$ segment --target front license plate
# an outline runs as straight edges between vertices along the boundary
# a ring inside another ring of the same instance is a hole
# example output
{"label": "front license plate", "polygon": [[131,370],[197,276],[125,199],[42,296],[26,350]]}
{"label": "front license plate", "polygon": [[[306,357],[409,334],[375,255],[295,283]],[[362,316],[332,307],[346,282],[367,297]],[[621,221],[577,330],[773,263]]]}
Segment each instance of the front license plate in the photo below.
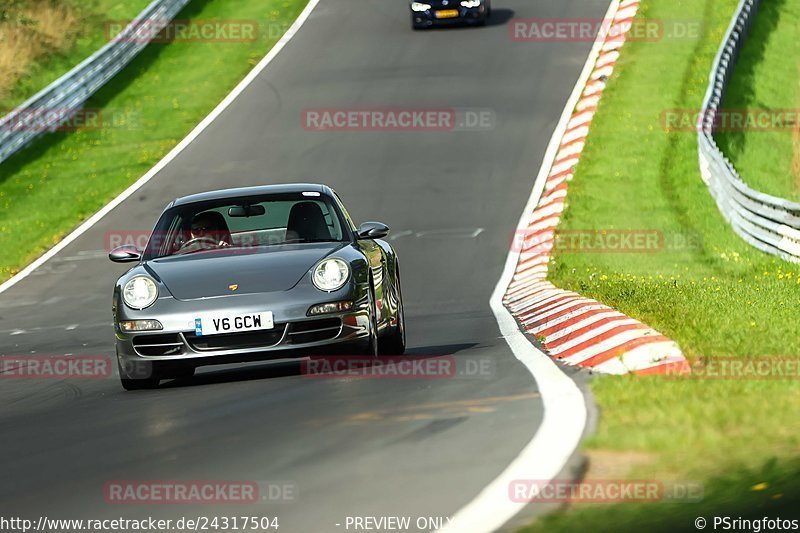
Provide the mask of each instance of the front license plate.
{"label": "front license plate", "polygon": [[272,312],[264,312],[260,313],[251,313],[234,315],[228,314],[204,314],[195,318],[195,334],[199,336],[262,330],[271,329],[274,327]]}
{"label": "front license plate", "polygon": [[457,11],[459,10],[438,10],[440,11],[435,11],[435,17],[439,19],[448,18],[453,18],[458,17],[459,12]]}

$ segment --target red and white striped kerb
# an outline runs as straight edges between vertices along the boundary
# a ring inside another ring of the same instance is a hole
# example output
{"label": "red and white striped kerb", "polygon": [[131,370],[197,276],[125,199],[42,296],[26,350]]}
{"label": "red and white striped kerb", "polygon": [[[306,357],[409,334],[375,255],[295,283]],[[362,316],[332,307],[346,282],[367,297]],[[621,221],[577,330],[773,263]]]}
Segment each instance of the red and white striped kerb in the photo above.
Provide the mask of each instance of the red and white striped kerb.
{"label": "red and white striped kerb", "polygon": [[630,26],[639,6],[639,0],[624,0],[619,6],[608,34],[615,36],[605,41],[561,140],[559,149],[548,174],[542,195],[529,220],[514,276],[506,291],[504,303],[525,331],[541,340],[550,356],[567,364],[589,368],[598,372],[613,374],[637,373],[648,374],[684,371],[689,367],[677,343],[644,324],[594,300],[588,299],[576,293],[558,289],[546,279],[551,247],[565,202],[568,185],[583,150],[591,124],[607,80],[612,73],[625,39],[620,36],[625,25]]}

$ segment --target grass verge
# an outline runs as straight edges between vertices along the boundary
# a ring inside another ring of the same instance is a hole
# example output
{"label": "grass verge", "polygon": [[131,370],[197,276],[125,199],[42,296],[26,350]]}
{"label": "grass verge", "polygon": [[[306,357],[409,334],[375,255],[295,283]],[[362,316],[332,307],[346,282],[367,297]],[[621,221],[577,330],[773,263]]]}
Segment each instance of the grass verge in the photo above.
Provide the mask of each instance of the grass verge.
{"label": "grass verge", "polygon": [[62,131],[47,135],[0,165],[0,249],[5,250],[0,259],[0,281],[5,280],[58,241],[81,221],[91,215],[149,169],[180,141],[252,68],[274,44],[291,24],[306,4],[306,0],[193,0],[176,19],[256,21],[260,27],[255,39],[236,42],[200,42],[178,41],[162,44],[150,44],[131,64],[87,102],[86,107],[99,109],[102,114],[102,127],[89,127],[70,132]]}
{"label": "grass verge", "polygon": [[[690,359],[753,358],[797,358],[800,353],[795,314],[800,300],[800,269],[750,248],[727,226],[699,174],[695,133],[664,130],[660,118],[666,109],[700,109],[711,64],[737,3],[733,0],[643,0],[639,18],[700,23],[702,30],[698,38],[627,43],[603,98],[584,153],[569,190],[561,230],[657,230],[664,235],[664,246],[654,253],[600,253],[559,251],[552,260],[550,278],[556,285],[599,300],[645,322],[678,341]],[[607,376],[594,379],[591,386],[601,412],[599,431],[584,444],[592,463],[587,476],[635,479],[700,481],[705,487],[703,502],[599,505],[576,504],[535,523],[528,531],[631,531],[695,530],[694,518],[721,515],[749,517],[798,515],[800,467],[800,434],[795,414],[800,407],[800,382],[791,379],[717,380],[700,378]],[[790,3],[777,1],[774,6],[780,11]],[[631,464],[631,453],[645,458]]]}
{"label": "grass verge", "polygon": [[[782,110],[791,110],[795,117],[800,107],[800,40],[797,35],[800,24],[800,3],[788,1],[762,1],[750,38],[746,41],[737,64],[723,104],[723,108],[736,111],[748,109],[778,113]],[[794,128],[768,129],[756,128],[718,133],[717,137],[720,147],[734,164],[745,182],[759,191],[800,202],[800,123],[795,121]]]}
{"label": "grass verge", "polygon": [[10,0],[0,7],[0,110],[12,109],[62,75],[104,45],[108,40],[104,21],[111,19],[117,20],[132,19],[148,5],[149,0],[68,0],[61,2],[53,2],[49,0]]}

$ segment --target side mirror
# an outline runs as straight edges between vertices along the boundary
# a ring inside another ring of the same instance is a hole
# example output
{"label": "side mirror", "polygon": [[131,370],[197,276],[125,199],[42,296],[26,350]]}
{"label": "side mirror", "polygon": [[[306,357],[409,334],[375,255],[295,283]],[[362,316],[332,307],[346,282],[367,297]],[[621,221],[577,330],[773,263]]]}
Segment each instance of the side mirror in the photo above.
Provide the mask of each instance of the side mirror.
{"label": "side mirror", "polygon": [[130,245],[126,245],[114,249],[110,252],[108,257],[112,262],[119,263],[128,263],[141,261],[142,252],[134,246]]}
{"label": "side mirror", "polygon": [[389,232],[389,228],[385,224],[378,222],[364,222],[358,227],[357,234],[358,238],[363,240],[370,239],[377,239],[384,238]]}

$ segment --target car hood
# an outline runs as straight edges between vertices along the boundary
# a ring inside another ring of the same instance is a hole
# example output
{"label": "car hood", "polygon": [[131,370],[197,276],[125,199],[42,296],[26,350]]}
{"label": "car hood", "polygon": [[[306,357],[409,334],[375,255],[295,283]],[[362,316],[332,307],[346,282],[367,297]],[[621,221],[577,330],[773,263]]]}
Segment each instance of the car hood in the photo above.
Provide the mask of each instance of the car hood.
{"label": "car hood", "polygon": [[234,250],[222,252],[202,252],[190,255],[165,257],[149,261],[144,265],[156,278],[160,279],[174,297],[181,300],[192,300],[201,298],[284,291],[293,288],[318,261],[347,245],[347,243],[328,243],[276,246],[255,250]]}

